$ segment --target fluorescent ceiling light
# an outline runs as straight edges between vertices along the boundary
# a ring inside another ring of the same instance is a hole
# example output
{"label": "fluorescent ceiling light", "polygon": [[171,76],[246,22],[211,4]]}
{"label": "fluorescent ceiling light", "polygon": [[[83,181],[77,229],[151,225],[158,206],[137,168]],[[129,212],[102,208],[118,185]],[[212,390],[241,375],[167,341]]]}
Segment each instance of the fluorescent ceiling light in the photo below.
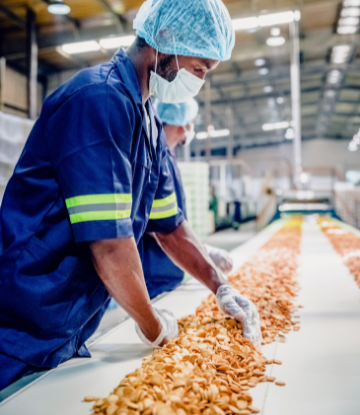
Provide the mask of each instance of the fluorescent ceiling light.
{"label": "fluorescent ceiling light", "polygon": [[352,34],[357,32],[358,28],[355,26],[339,26],[337,29],[337,33],[340,34]]}
{"label": "fluorescent ceiling light", "polygon": [[209,138],[208,137],[208,133],[206,132],[200,132],[196,134],[196,138],[200,140],[205,139]]}
{"label": "fluorescent ceiling light", "polygon": [[335,56],[333,57],[332,57],[331,61],[333,62],[331,63],[337,64],[341,64],[346,62],[347,60],[347,56]]}
{"label": "fluorescent ceiling light", "polygon": [[259,69],[258,73],[261,75],[267,75],[269,72],[268,68],[262,68],[260,69]]}
{"label": "fluorescent ceiling light", "polygon": [[206,139],[210,136],[212,138],[224,137],[230,135],[230,130],[226,129],[221,129],[223,130],[210,130],[208,134],[208,132],[200,132],[196,134],[196,138],[201,140],[202,139]]}
{"label": "fluorescent ceiling light", "polygon": [[284,45],[285,41],[285,38],[281,37],[269,37],[266,42],[268,46],[275,47]]}
{"label": "fluorescent ceiling light", "polygon": [[337,45],[332,48],[331,58],[331,62],[336,64],[340,64],[344,63],[348,61],[349,55],[351,49],[349,45]]}
{"label": "fluorescent ceiling light", "polygon": [[344,0],[343,3],[343,7],[359,7],[360,5],[360,0]]}
{"label": "fluorescent ceiling light", "polygon": [[336,78],[340,78],[342,74],[341,71],[340,71],[336,69],[335,69],[331,71],[330,71],[328,75],[328,76]]}
{"label": "fluorescent ceiling light", "polygon": [[223,130],[214,130],[210,132],[211,137],[215,138],[220,137],[222,137],[230,135],[230,130],[226,129],[221,129]]}
{"label": "fluorescent ceiling light", "polygon": [[65,15],[69,13],[71,9],[70,8],[68,5],[59,3],[53,3],[48,6],[48,12],[52,14],[59,15]]}
{"label": "fluorescent ceiling light", "polygon": [[341,11],[341,17],[359,17],[360,15],[360,10],[359,8],[351,7],[349,8],[343,8]]}
{"label": "fluorescent ceiling light", "polygon": [[275,14],[260,15],[258,18],[259,22],[259,26],[270,26],[280,24],[290,23],[290,22],[294,21],[294,12],[292,11],[286,11],[288,12],[274,13]]}
{"label": "fluorescent ceiling light", "polygon": [[259,67],[260,66],[266,65],[264,64],[266,63],[265,59],[261,59],[263,58],[259,59],[256,59],[255,61],[255,65]]}
{"label": "fluorescent ceiling light", "polygon": [[263,90],[265,93],[269,93],[273,91],[273,87],[271,86],[265,86],[263,89]]}
{"label": "fluorescent ceiling light", "polygon": [[301,14],[299,10],[295,10],[297,11],[294,11],[294,19],[295,21],[299,21],[301,18]]}
{"label": "fluorescent ceiling light", "polygon": [[359,18],[357,17],[342,17],[344,18],[340,18],[338,23],[340,27],[341,26],[355,26],[359,24]]}
{"label": "fluorescent ceiling light", "polygon": [[100,46],[98,42],[94,41],[85,41],[83,42],[79,42],[75,43],[65,44],[62,46],[62,50],[66,53],[71,54],[82,53],[100,50]]}
{"label": "fluorescent ceiling light", "polygon": [[288,11],[284,12],[263,15],[257,16],[259,17],[254,16],[245,18],[241,18],[232,20],[234,30],[247,30],[259,27],[263,27],[282,24],[289,23],[295,20],[300,20],[300,11]]}
{"label": "fluorescent ceiling light", "polygon": [[304,184],[309,182],[310,181],[310,177],[309,173],[303,172],[302,172],[299,177],[300,178],[300,182]]}
{"label": "fluorescent ceiling light", "polygon": [[101,39],[99,42],[101,47],[105,49],[113,49],[121,47],[126,47],[131,45],[135,39],[135,35],[128,35],[130,36],[113,37]]}
{"label": "fluorescent ceiling light", "polygon": [[328,82],[331,84],[337,84],[339,82],[339,78],[334,78],[328,77]]}
{"label": "fluorescent ceiling light", "polygon": [[341,80],[342,76],[342,74],[339,70],[335,69],[331,71],[330,71],[327,76],[327,81],[332,84],[336,84],[337,83]]}
{"label": "fluorescent ceiling light", "polygon": [[329,89],[331,90],[327,90],[325,93],[326,96],[331,98],[335,96],[336,95],[336,91]]}
{"label": "fluorescent ceiling light", "polygon": [[281,31],[280,32],[280,28],[278,27],[273,27],[270,32],[271,34],[271,36],[279,36]]}
{"label": "fluorescent ceiling light", "polygon": [[356,143],[353,141],[351,141],[348,146],[348,150],[352,152],[357,151],[358,147]]}
{"label": "fluorescent ceiling light", "polygon": [[350,49],[350,46],[348,45],[338,45],[333,47],[332,52],[337,54],[340,53],[349,53]]}
{"label": "fluorescent ceiling light", "polygon": [[265,131],[270,131],[289,128],[290,124],[289,122],[285,121],[281,122],[269,123],[263,124],[262,129]]}
{"label": "fluorescent ceiling light", "polygon": [[276,100],[276,101],[278,104],[282,104],[284,101],[283,97],[278,97]]}
{"label": "fluorescent ceiling light", "polygon": [[247,17],[249,18],[244,18],[236,19],[232,20],[233,27],[235,31],[240,30],[246,30],[256,28],[258,27],[258,18],[256,17]]}

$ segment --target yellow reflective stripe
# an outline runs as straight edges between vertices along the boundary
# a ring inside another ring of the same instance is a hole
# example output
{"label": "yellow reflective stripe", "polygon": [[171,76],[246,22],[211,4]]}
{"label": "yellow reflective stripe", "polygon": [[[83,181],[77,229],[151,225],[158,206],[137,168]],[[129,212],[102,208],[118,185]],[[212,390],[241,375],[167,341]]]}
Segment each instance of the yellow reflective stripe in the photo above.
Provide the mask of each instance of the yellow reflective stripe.
{"label": "yellow reflective stripe", "polygon": [[167,218],[173,216],[175,216],[178,212],[178,207],[177,206],[165,211],[155,212],[151,212],[149,218],[153,220],[156,219],[160,219]]}
{"label": "yellow reflective stripe", "polygon": [[152,207],[160,207],[168,205],[176,201],[176,195],[174,191],[172,194],[162,199],[158,199],[153,201],[153,203]]}
{"label": "yellow reflective stripe", "polygon": [[161,219],[170,217],[176,215],[178,212],[177,200],[175,191],[173,193],[166,197],[162,199],[158,199],[154,200],[150,214],[149,219]]}
{"label": "yellow reflective stripe", "polygon": [[88,221],[109,220],[114,220],[119,219],[130,218],[131,210],[113,210],[111,211],[98,211],[78,213],[70,215],[70,220],[72,224],[82,222]]}
{"label": "yellow reflective stripe", "polygon": [[65,200],[67,208],[83,205],[91,204],[110,203],[132,203],[132,194],[122,194],[116,193],[114,194],[102,194],[88,195],[72,197]]}
{"label": "yellow reflective stripe", "polygon": [[111,220],[130,218],[131,212],[132,194],[125,194],[116,193],[112,194],[99,194],[78,196],[66,199],[66,205],[68,210],[70,221],[72,224],[86,221]]}

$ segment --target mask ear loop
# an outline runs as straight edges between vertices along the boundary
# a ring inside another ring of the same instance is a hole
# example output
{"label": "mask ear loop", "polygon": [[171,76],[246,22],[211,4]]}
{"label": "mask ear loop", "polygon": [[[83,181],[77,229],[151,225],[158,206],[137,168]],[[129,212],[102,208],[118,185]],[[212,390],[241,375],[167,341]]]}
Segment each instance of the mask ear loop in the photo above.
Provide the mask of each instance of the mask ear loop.
{"label": "mask ear loop", "polygon": [[155,75],[157,71],[157,66],[158,54],[158,50],[156,50],[156,58],[155,71]]}
{"label": "mask ear loop", "polygon": [[177,66],[178,71],[180,70],[179,68],[178,59],[176,51],[176,44],[175,37],[173,34],[174,46],[175,54]]}

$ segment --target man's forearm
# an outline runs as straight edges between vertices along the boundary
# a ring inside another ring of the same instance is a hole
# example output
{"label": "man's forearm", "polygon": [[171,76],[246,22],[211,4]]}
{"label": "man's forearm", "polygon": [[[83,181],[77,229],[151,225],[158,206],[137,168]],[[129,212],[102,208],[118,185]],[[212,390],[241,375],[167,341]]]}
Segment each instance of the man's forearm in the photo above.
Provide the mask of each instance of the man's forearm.
{"label": "man's forearm", "polygon": [[160,335],[161,325],[152,308],[150,301],[143,274],[141,262],[134,238],[125,238],[123,239],[118,239],[97,241],[90,244],[94,265],[99,276],[112,296],[125,311],[137,322],[145,336],[152,342]]}
{"label": "man's forearm", "polygon": [[205,248],[191,228],[186,220],[175,231],[169,234],[154,234],[155,238],[164,251],[174,263],[182,269],[190,274],[201,282],[216,294],[218,288],[226,282],[220,271],[215,265],[208,254]]}

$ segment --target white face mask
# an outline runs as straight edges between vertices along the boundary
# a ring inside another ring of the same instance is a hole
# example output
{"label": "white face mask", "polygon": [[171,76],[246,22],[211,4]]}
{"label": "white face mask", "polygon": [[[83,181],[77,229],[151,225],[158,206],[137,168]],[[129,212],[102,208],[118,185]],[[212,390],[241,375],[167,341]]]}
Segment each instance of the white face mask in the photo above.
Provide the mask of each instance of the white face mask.
{"label": "white face mask", "polygon": [[197,95],[205,81],[197,77],[185,69],[183,67],[180,71],[176,54],[176,59],[178,70],[176,77],[171,83],[156,73],[157,67],[157,60],[158,52],[156,52],[156,60],[155,73],[151,70],[149,85],[150,95],[154,96],[163,103],[178,103],[187,101]]}
{"label": "white face mask", "polygon": [[191,142],[195,136],[194,125],[195,124],[191,123],[191,126],[189,130],[185,130],[186,141],[184,145],[186,146],[190,145]]}

